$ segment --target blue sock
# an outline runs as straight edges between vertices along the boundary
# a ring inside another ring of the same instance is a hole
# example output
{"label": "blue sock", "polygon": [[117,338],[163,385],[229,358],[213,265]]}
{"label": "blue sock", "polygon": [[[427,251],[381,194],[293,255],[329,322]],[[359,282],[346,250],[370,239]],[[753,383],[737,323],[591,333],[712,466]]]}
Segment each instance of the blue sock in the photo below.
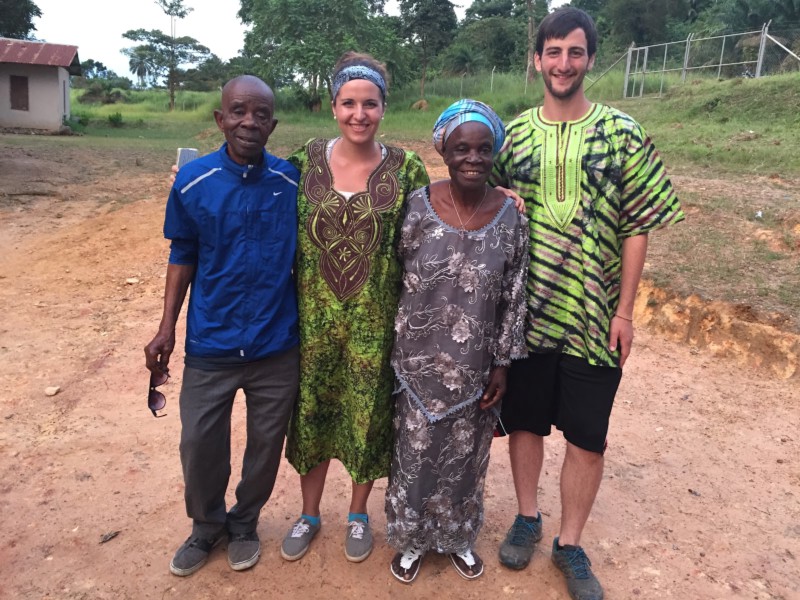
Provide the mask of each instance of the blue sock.
{"label": "blue sock", "polygon": [[359,520],[365,523],[369,523],[369,518],[367,514],[361,513],[348,513],[348,522],[351,522],[355,520]]}
{"label": "blue sock", "polygon": [[301,514],[301,518],[305,520],[314,526],[319,526],[321,522],[321,516],[314,517],[305,514]]}

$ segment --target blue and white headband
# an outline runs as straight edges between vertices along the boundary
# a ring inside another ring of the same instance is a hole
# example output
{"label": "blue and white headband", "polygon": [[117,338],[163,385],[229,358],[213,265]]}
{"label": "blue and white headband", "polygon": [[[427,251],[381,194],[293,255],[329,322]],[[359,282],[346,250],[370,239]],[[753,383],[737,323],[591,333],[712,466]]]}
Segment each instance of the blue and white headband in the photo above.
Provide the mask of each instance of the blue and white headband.
{"label": "blue and white headband", "polygon": [[345,68],[338,72],[333,80],[332,85],[333,100],[335,101],[341,87],[346,83],[352,80],[364,79],[370,82],[377,86],[381,92],[382,98],[385,102],[386,94],[386,84],[384,78],[375,70],[369,67],[361,65],[353,65]]}

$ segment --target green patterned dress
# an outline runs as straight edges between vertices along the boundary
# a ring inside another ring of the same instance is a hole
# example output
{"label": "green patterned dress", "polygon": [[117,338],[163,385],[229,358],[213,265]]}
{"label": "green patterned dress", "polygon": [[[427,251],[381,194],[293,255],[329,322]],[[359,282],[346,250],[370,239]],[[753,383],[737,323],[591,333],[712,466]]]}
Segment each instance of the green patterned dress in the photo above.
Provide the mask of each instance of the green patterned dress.
{"label": "green patterned dress", "polygon": [[301,368],[299,396],[287,437],[286,457],[301,475],[327,459],[339,459],[357,484],[388,476],[392,449],[392,398],[394,375],[389,361],[394,337],[393,329],[401,285],[402,269],[396,250],[403,218],[405,199],[411,192],[430,182],[424,166],[417,154],[387,145],[382,162],[369,177],[367,190],[347,198],[333,189],[333,178],[327,158],[328,139],[313,139],[288,159],[302,172],[298,195],[298,247],[296,271],[299,299]]}

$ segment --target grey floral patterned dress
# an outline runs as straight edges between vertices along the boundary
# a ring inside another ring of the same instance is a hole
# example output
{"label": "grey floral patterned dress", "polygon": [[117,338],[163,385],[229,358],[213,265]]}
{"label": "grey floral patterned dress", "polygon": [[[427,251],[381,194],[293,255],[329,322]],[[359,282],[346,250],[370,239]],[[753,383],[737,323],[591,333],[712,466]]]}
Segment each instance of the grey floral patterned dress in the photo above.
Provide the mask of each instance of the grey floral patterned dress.
{"label": "grey floral patterned dress", "polygon": [[493,365],[508,365],[512,359],[526,356],[524,329],[526,311],[525,286],[528,263],[528,229],[526,217],[520,215],[509,198],[491,222],[479,230],[461,233],[438,218],[430,203],[428,187],[415,191],[409,198],[398,251],[404,264],[403,288],[395,324],[396,339],[391,362],[398,381],[392,466],[386,501],[389,543],[400,552],[413,547],[447,553],[472,549],[483,520],[483,492],[497,410],[482,410],[478,405]]}

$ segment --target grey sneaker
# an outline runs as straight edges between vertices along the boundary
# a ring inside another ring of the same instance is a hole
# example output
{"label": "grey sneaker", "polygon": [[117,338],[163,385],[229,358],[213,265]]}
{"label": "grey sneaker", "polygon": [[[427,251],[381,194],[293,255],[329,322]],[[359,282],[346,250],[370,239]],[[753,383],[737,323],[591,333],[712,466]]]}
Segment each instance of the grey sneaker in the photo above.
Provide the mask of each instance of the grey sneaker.
{"label": "grey sneaker", "polygon": [[348,561],[353,562],[362,562],[370,555],[373,545],[373,538],[370,527],[368,523],[359,519],[348,522],[345,543],[345,555]]}
{"label": "grey sneaker", "polygon": [[556,537],[553,542],[552,561],[562,572],[565,576],[569,593],[572,600],[603,600],[604,594],[602,587],[590,567],[591,563],[584,551],[580,546],[565,545],[559,549],[558,544],[559,537]]}
{"label": "grey sneaker", "polygon": [[220,540],[222,536],[217,536],[211,539],[190,536],[177,550],[170,563],[170,570],[173,574],[181,577],[190,575],[197,571],[205,564],[212,549]]}
{"label": "grey sneaker", "polygon": [[307,551],[312,540],[320,529],[322,525],[314,525],[301,517],[295,522],[287,533],[281,545],[281,556],[288,561],[296,561],[303,557]]}
{"label": "grey sneaker", "polygon": [[231,568],[236,571],[240,571],[245,570],[255,565],[259,560],[261,548],[259,538],[255,530],[248,533],[233,533],[229,534],[228,549],[228,561]]}
{"label": "grey sneaker", "polygon": [[528,523],[522,516],[518,514],[499,550],[499,562],[505,566],[517,570],[524,569],[529,563],[533,554],[535,545],[542,537],[542,516],[538,514],[536,520]]}

